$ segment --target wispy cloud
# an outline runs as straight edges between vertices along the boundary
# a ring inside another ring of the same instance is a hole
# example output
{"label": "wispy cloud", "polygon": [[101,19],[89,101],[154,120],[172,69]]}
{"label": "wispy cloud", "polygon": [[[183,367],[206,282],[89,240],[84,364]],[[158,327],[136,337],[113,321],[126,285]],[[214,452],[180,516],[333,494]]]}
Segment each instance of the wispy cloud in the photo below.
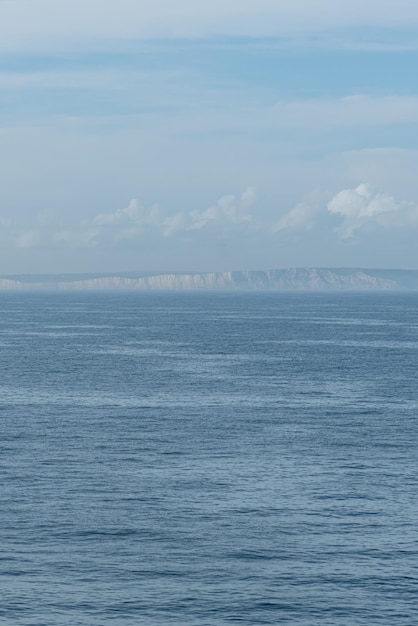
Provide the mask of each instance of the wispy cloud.
{"label": "wispy cloud", "polygon": [[300,229],[309,230],[315,225],[315,207],[307,202],[299,203],[287,213],[279,219],[273,227],[273,231],[277,233],[289,229]]}
{"label": "wispy cloud", "polygon": [[287,137],[291,134],[293,142],[305,143],[311,138],[320,135],[323,142],[325,133],[342,134],[351,129],[357,130],[358,141],[362,141],[365,128],[373,132],[382,127],[397,126],[403,129],[418,122],[418,95],[373,95],[362,93],[333,96],[319,94],[315,97],[286,97],[277,93],[277,89],[267,84],[254,86],[239,80],[227,85],[193,71],[170,71],[140,72],[131,67],[119,71],[71,71],[35,73],[0,73],[0,90],[13,97],[18,106],[9,108],[1,124],[23,123],[35,126],[41,122],[61,126],[78,123],[78,132],[87,132],[91,127],[113,128],[116,123],[120,128],[143,129],[158,136],[177,135],[192,135],[210,136],[214,133],[237,134],[248,137],[262,138],[274,133]]}
{"label": "wispy cloud", "polygon": [[275,36],[303,32],[316,32],[344,26],[373,25],[408,26],[418,22],[418,6],[408,0],[381,0],[377,9],[376,0],[353,0],[349,3],[338,3],[328,0],[295,0],[291,3],[285,0],[213,0],[209,3],[180,0],[174,3],[170,0],[119,0],[117,4],[113,2],[94,0],[60,0],[39,0],[32,2],[15,0],[0,3],[0,39],[3,47],[64,46],[77,43],[86,46],[110,38],[118,40],[130,38],[171,37],[205,37],[220,33],[227,35]]}

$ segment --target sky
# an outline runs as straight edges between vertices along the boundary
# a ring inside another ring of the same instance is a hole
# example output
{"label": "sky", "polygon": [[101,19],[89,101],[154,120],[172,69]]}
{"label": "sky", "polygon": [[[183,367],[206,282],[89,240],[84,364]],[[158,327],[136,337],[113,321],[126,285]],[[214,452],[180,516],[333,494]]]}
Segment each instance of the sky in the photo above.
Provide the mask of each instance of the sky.
{"label": "sky", "polygon": [[0,274],[150,271],[213,271],[302,267],[418,268],[418,3],[407,0],[352,0],[346,4],[328,0],[175,0],[0,0]]}

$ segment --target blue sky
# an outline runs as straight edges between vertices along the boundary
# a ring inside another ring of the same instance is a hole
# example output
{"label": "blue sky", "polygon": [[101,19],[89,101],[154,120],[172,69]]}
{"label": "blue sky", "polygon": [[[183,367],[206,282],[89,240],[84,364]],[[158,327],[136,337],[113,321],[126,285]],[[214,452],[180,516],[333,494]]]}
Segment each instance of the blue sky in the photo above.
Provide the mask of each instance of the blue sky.
{"label": "blue sky", "polygon": [[182,0],[177,3],[122,0],[117,4],[103,1],[0,0],[0,258],[2,273],[152,270],[218,270],[308,266],[418,267],[416,240],[418,232],[418,73],[418,6],[406,0],[356,1],[341,9],[326,0],[270,1],[226,0],[205,5]]}

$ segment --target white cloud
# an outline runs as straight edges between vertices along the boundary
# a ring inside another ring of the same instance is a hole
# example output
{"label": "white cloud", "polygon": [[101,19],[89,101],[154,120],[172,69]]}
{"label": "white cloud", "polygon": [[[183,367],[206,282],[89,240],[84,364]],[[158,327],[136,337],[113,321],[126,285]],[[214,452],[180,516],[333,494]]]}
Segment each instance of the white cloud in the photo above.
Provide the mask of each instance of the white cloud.
{"label": "white cloud", "polygon": [[251,241],[262,249],[264,245],[271,246],[274,241],[288,244],[311,247],[317,242],[330,247],[341,245],[341,240],[369,242],[373,248],[375,236],[385,237],[390,241],[394,235],[411,238],[411,234],[418,228],[418,204],[398,199],[392,194],[376,190],[369,184],[361,184],[351,188],[345,188],[326,198],[323,193],[315,192],[300,202],[278,219],[269,219],[264,215],[256,218],[250,210],[255,201],[255,189],[249,188],[239,195],[224,195],[214,204],[206,208],[167,214],[157,205],[143,208],[137,200],[131,200],[127,205],[112,212],[100,213],[83,221],[64,224],[57,218],[53,220],[49,212],[39,212],[26,222],[2,219],[2,235],[4,242],[14,242],[17,249],[94,249],[98,251],[143,248],[158,250],[175,249],[187,242],[199,247],[233,244],[244,250],[246,241]]}
{"label": "white cloud", "polygon": [[303,202],[298,204],[286,214],[277,221],[273,228],[273,232],[278,232],[289,229],[309,229],[313,227],[314,223],[314,217],[315,211],[313,206],[306,202]]}
{"label": "white cloud", "polygon": [[389,194],[385,192],[375,192],[366,184],[362,184],[353,189],[345,189],[336,194],[329,202],[327,206],[329,212],[344,217],[338,231],[344,239],[353,237],[355,232],[367,224],[373,221],[379,225],[385,227],[403,225],[407,222],[411,223],[415,222],[417,210],[415,204],[404,202],[398,202]]}
{"label": "white cloud", "polygon": [[163,228],[164,222],[159,205],[154,205],[146,208],[141,206],[136,199],[132,199],[127,206],[112,213],[102,213],[95,216],[92,221],[93,225],[99,227],[110,227],[108,230],[115,240],[128,239],[138,236],[144,231],[146,227],[153,227],[159,229]]}
{"label": "white cloud", "polygon": [[161,224],[163,234],[165,237],[169,237],[175,233],[187,230],[188,225],[187,218],[187,214],[183,213],[178,213],[174,215],[165,218]]}
{"label": "white cloud", "polygon": [[386,193],[373,193],[368,184],[361,184],[354,189],[350,189],[342,190],[332,198],[328,204],[328,210],[332,213],[337,213],[349,217],[371,217],[389,211],[398,210],[399,206],[395,202],[393,197]]}
{"label": "white cloud", "polygon": [[418,205],[413,202],[396,200],[394,196],[386,192],[375,191],[370,185],[364,183],[352,188],[344,189],[336,193],[325,203],[318,201],[305,201],[298,204],[278,220],[274,226],[273,230],[278,233],[289,230],[296,230],[303,231],[315,229],[337,234],[340,239],[353,239],[367,227],[369,234],[378,229],[389,231],[416,228],[418,224]]}
{"label": "white cloud", "polygon": [[195,210],[190,212],[187,216],[188,226],[188,230],[200,229],[204,228],[210,224],[233,224],[248,223],[252,221],[252,217],[246,210],[251,206],[255,199],[255,190],[249,187],[238,200],[234,195],[227,195],[220,198],[216,205],[214,205],[202,211]]}
{"label": "white cloud", "polygon": [[256,198],[256,191],[254,187],[248,187],[243,193],[241,197],[241,204],[242,208],[249,208],[255,202]]}
{"label": "white cloud", "polygon": [[127,206],[111,212],[97,214],[92,218],[65,227],[56,219],[53,210],[40,210],[31,221],[13,220],[3,217],[0,222],[3,227],[3,235],[10,240],[10,232],[17,248],[83,248],[117,246],[128,240],[139,240],[151,232],[162,238],[171,238],[177,235],[199,237],[198,233],[208,231],[207,235],[201,235],[215,240],[219,236],[232,233],[236,228],[256,225],[248,210],[255,200],[255,190],[249,186],[240,196],[230,195],[223,196],[213,205],[206,209],[181,212],[166,216],[157,204],[144,208],[136,199],[132,199]]}
{"label": "white cloud", "polygon": [[149,209],[144,209],[140,207],[136,199],[132,199],[127,206],[112,213],[102,213],[95,216],[93,220],[93,224],[99,226],[111,225],[129,223],[133,223],[140,227],[146,224],[155,222],[158,214],[158,207],[154,206]]}
{"label": "white cloud", "polygon": [[120,240],[124,238],[129,239],[140,235],[147,227],[155,230],[167,238],[179,233],[201,230],[211,226],[218,232],[228,226],[242,224],[249,224],[253,220],[248,210],[255,200],[255,190],[249,186],[239,198],[233,195],[226,195],[220,198],[217,203],[204,210],[197,209],[187,212],[181,212],[166,216],[157,204],[147,208],[141,207],[136,199],[131,200],[126,208],[119,209],[112,213],[102,213],[95,216],[91,222],[95,227],[114,227],[114,239]]}

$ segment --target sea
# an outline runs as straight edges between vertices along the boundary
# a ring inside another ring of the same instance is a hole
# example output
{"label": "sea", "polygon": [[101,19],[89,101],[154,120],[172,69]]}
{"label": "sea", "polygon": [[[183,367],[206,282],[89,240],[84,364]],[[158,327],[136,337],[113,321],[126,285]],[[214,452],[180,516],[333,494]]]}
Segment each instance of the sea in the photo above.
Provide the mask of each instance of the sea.
{"label": "sea", "polygon": [[418,294],[406,293],[46,292],[0,293],[0,623],[9,626],[207,626],[288,624],[294,626],[412,626],[418,624]]}

